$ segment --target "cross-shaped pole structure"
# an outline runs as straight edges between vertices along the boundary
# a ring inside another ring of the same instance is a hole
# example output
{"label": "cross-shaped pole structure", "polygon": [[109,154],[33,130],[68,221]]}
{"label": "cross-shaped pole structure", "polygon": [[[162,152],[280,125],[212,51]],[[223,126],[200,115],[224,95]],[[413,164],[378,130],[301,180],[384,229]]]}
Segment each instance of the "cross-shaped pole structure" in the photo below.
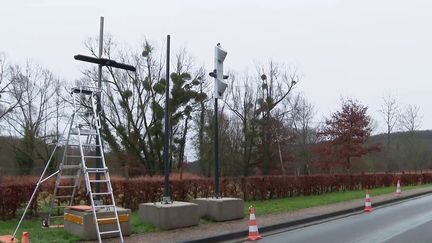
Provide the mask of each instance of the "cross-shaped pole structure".
{"label": "cross-shaped pole structure", "polygon": [[[119,63],[115,61],[110,59],[102,58],[103,50],[103,37],[104,17],[100,17],[100,25],[99,48],[99,58],[89,56],[81,55],[74,55],[74,59],[81,61],[93,63],[98,64],[98,88],[101,89],[102,87],[102,67],[104,66],[117,68],[135,72],[137,70],[134,66],[122,63]],[[96,160],[96,168],[102,168],[102,162],[100,158],[102,154],[101,147],[103,146],[99,142],[99,138],[96,138],[96,156],[98,157]],[[101,98],[100,93],[97,98],[97,109],[98,115],[102,111],[101,104]],[[99,193],[101,189],[100,188],[100,183],[96,183],[96,192]],[[100,180],[100,175],[98,172],[96,175],[96,180]],[[101,196],[97,196],[96,199],[98,202]]]}

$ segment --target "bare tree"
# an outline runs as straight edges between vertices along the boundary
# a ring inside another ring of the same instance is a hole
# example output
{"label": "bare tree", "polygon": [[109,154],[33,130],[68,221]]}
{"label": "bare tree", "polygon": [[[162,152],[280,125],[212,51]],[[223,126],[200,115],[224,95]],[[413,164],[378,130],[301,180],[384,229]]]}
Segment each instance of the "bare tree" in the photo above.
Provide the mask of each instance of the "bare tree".
{"label": "bare tree", "polygon": [[420,128],[422,118],[419,112],[420,108],[416,105],[410,105],[412,104],[406,106],[401,114],[400,119],[400,125],[403,130],[408,132],[408,136],[403,140],[402,145],[400,149],[401,153],[401,158],[403,162],[404,167],[417,170],[421,168],[421,164],[424,163],[425,159],[424,154],[420,153],[422,144],[420,143],[414,133]]}
{"label": "bare tree", "polygon": [[379,111],[381,114],[384,120],[386,126],[387,140],[387,148],[391,147],[390,146],[391,138],[391,134],[396,125],[397,124],[400,117],[399,106],[396,98],[389,94],[388,95],[383,97],[383,103],[380,110]]}
{"label": "bare tree", "polygon": [[300,165],[306,174],[310,174],[310,163],[311,163],[313,154],[311,150],[311,145],[315,144],[318,138],[317,133],[317,128],[313,124],[313,120],[316,113],[315,108],[312,104],[308,102],[302,93],[298,93],[294,98],[289,100],[290,110],[291,110],[290,115],[292,126],[296,132],[298,145],[299,148],[297,152],[298,159],[300,160]]}
{"label": "bare tree", "polygon": [[[209,177],[211,176],[211,163],[210,159],[207,159],[208,155],[208,147],[205,142],[206,128],[206,115],[209,109],[208,107],[209,99],[208,95],[204,98],[199,100],[197,109],[195,117],[193,118],[197,134],[198,139],[197,139],[191,143],[196,147],[195,151],[197,152],[199,165],[200,165],[201,172]],[[209,92],[211,85],[209,85],[209,82],[206,82],[204,75],[201,80],[197,79],[199,80],[198,92],[204,94]],[[204,69],[201,70],[204,72]]]}
{"label": "bare tree", "polygon": [[11,95],[13,100],[18,103],[15,109],[7,115],[6,121],[13,130],[15,135],[22,138],[22,143],[19,145],[14,145],[17,163],[22,168],[24,172],[29,172],[34,165],[37,159],[46,160],[46,156],[40,148],[46,145],[48,137],[55,134],[49,135],[45,128],[50,121],[55,118],[57,101],[55,102],[57,92],[59,88],[59,82],[50,71],[28,61],[24,67],[18,66],[11,67],[11,78],[14,82],[14,86],[11,90]]}
{"label": "bare tree", "polygon": [[10,112],[18,105],[18,101],[20,100],[20,95],[18,95],[18,99],[12,99],[11,95],[11,91],[13,87],[14,83],[15,80],[10,76],[10,71],[11,73],[10,67],[7,62],[5,54],[1,53],[0,54],[0,121]]}
{"label": "bare tree", "polygon": [[406,131],[407,131],[412,135],[414,135],[414,132],[420,128],[421,124],[422,117],[419,113],[420,108],[416,105],[409,105],[405,107],[404,111],[400,116],[400,124],[402,128]]}
{"label": "bare tree", "polygon": [[[270,164],[270,142],[272,139],[270,136],[271,123],[272,119],[272,112],[283,100],[287,99],[292,90],[299,80],[299,77],[296,70],[287,69],[272,62],[270,62],[267,68],[263,67],[258,68],[259,75],[261,80],[260,98],[258,100],[258,107],[257,111],[261,116],[261,143],[263,155],[263,173],[268,175]],[[283,113],[278,114],[283,116]]]}
{"label": "bare tree", "polygon": [[226,103],[228,108],[240,121],[238,124],[241,132],[240,141],[241,139],[242,171],[244,176],[248,176],[252,167],[258,164],[253,153],[256,153],[256,148],[258,124],[257,125],[258,116],[257,112],[258,102],[257,97],[258,90],[256,86],[251,82],[251,78],[246,75],[238,82],[236,82],[236,75],[230,75],[232,82],[229,95],[229,101]]}

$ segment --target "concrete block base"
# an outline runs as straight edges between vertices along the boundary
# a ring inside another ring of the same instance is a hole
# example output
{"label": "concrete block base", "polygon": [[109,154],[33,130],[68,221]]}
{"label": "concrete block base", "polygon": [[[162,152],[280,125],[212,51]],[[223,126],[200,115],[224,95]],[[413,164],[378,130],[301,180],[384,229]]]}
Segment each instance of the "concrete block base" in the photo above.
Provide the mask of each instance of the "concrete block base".
{"label": "concrete block base", "polygon": [[217,222],[237,219],[241,219],[245,216],[243,215],[244,211],[244,201],[239,198],[198,198],[191,201],[199,205],[199,216],[204,217]]}
{"label": "concrete block base", "polygon": [[175,201],[170,204],[164,204],[160,202],[152,203],[143,203],[139,205],[139,215],[141,219],[144,223],[150,223],[161,229],[165,230],[186,227],[198,225],[199,221],[198,210],[199,206],[193,203]]}
{"label": "concrete block base", "polygon": [[[92,212],[91,207],[80,206],[75,208],[73,207],[65,209],[64,216],[64,228],[66,232],[76,235],[80,237],[85,240],[93,240],[97,239],[96,227],[94,217]],[[98,219],[106,218],[106,220],[101,220],[99,224],[99,228],[101,232],[108,231],[117,230],[116,221],[114,218],[114,212],[103,209],[99,209],[97,212]],[[123,236],[127,236],[131,234],[131,210],[117,207],[117,210],[119,218],[121,228]],[[119,233],[114,233],[112,234],[106,234],[102,235],[102,238],[108,238],[119,237]]]}

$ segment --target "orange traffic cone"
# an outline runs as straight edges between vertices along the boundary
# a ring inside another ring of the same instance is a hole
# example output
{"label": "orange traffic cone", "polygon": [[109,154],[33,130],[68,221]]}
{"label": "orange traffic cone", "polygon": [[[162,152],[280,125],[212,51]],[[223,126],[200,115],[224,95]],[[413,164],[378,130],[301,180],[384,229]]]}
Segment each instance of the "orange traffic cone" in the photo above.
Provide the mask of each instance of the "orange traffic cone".
{"label": "orange traffic cone", "polygon": [[369,191],[368,189],[366,196],[365,203],[365,207],[364,211],[367,212],[372,212],[373,210],[371,200],[369,193]]}
{"label": "orange traffic cone", "polygon": [[23,232],[22,237],[21,243],[30,243],[29,234],[29,232]]}
{"label": "orange traffic cone", "polygon": [[400,184],[400,180],[397,181],[397,186],[395,195],[398,197],[400,197],[402,194]]}
{"label": "orange traffic cone", "polygon": [[249,232],[248,241],[254,241],[262,239],[262,238],[259,234],[254,211],[254,207],[252,206],[249,207],[250,217]]}

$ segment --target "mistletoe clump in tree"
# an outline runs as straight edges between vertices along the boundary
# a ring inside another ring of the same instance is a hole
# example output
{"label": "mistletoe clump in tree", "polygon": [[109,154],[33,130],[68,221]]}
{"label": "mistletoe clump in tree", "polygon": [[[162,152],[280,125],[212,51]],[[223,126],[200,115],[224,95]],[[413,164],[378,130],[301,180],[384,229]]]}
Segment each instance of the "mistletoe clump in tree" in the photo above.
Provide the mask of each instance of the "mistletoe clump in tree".
{"label": "mistletoe clump in tree", "polygon": [[379,145],[366,146],[365,144],[370,135],[372,130],[371,125],[371,118],[367,113],[367,107],[354,100],[350,99],[342,102],[342,110],[333,114],[330,119],[327,119],[324,126],[319,133],[322,142],[315,147],[315,152],[321,157],[315,162],[322,169],[328,172],[334,167],[338,166],[342,166],[348,173],[351,172],[352,158],[362,156],[375,151],[379,151]]}

